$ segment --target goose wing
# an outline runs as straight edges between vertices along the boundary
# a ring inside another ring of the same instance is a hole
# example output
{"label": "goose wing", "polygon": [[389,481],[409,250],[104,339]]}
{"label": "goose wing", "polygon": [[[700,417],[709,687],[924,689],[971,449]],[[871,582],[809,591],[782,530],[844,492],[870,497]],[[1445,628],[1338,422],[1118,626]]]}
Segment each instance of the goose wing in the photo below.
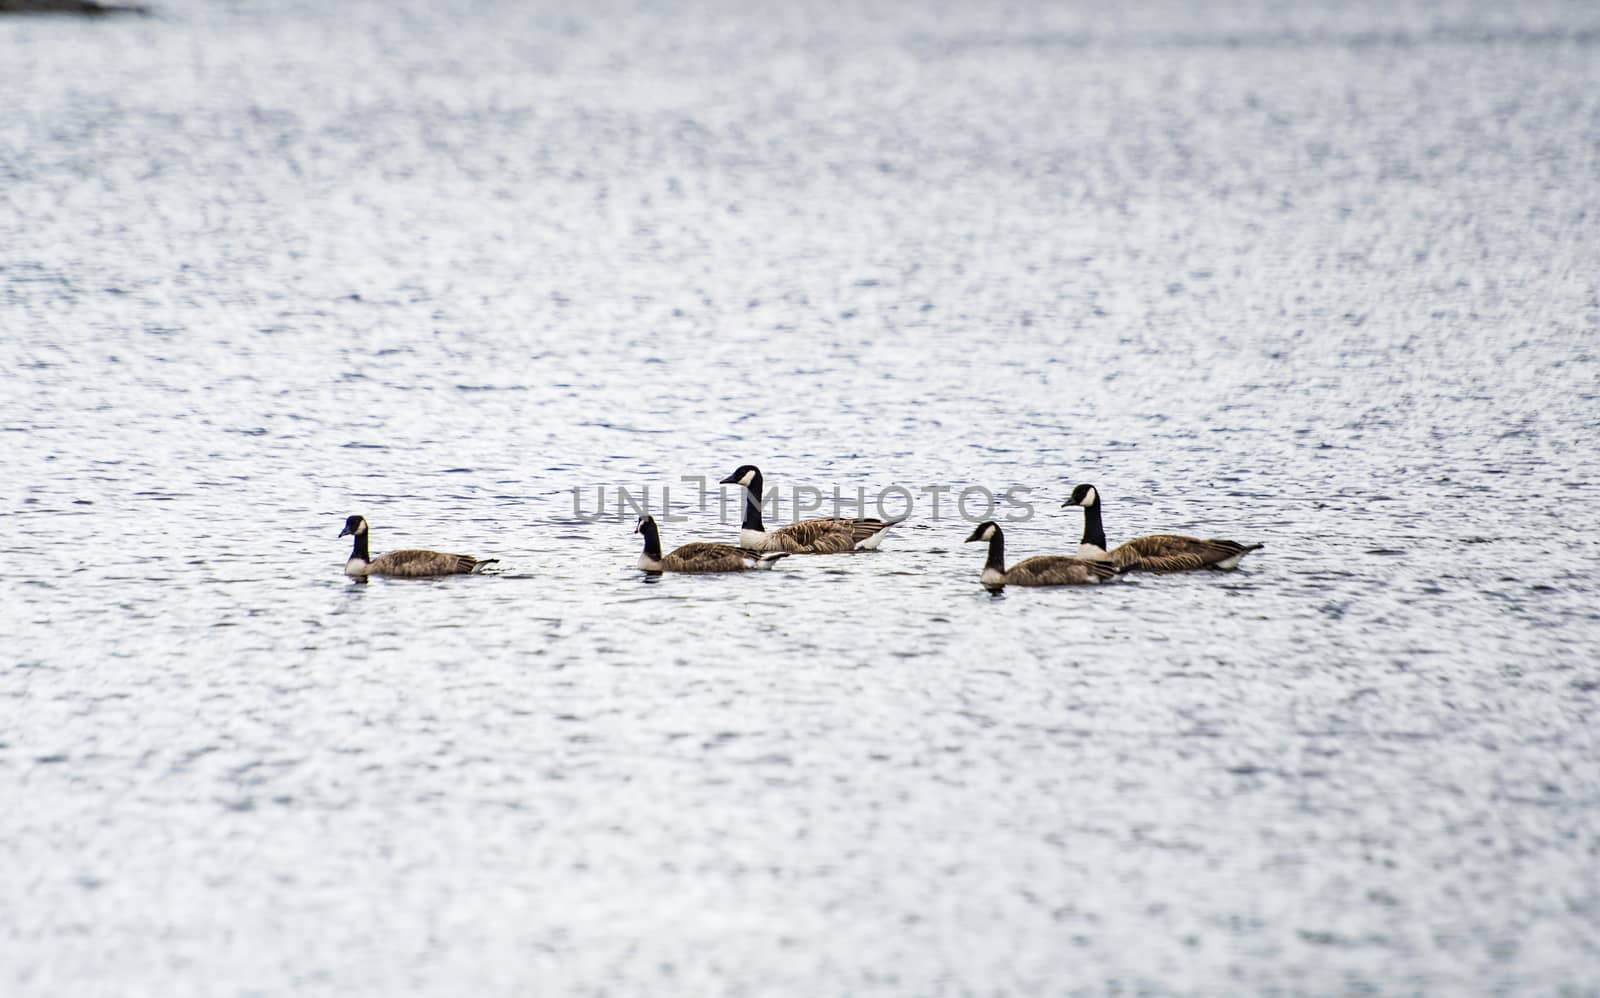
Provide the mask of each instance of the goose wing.
{"label": "goose wing", "polygon": [[783,546],[779,549],[800,553],[822,554],[843,552],[853,549],[855,541],[850,525],[851,521],[831,518],[822,518],[799,521],[768,532],[768,537],[776,540]]}
{"label": "goose wing", "polygon": [[818,518],[799,521],[769,532],[768,537],[777,539],[782,546],[777,549],[803,553],[824,554],[851,551],[897,522],[871,518]]}
{"label": "goose wing", "polygon": [[1261,545],[1246,546],[1230,540],[1203,539],[1179,535],[1157,534],[1131,539],[1110,552],[1110,560],[1125,567],[1160,573],[1187,571],[1205,568],[1237,558]]}
{"label": "goose wing", "polygon": [[1066,585],[1095,583],[1112,578],[1119,573],[1118,567],[1113,562],[1081,559],[1065,556],[1040,556],[1027,559],[1012,566],[1005,572],[1005,584],[1010,585],[1033,586]]}
{"label": "goose wing", "polygon": [[678,547],[662,559],[663,568],[669,571],[692,573],[730,572],[741,571],[754,567],[760,560],[761,554],[730,545],[706,542],[695,542]]}
{"label": "goose wing", "polygon": [[368,573],[410,578],[472,573],[478,566],[492,563],[495,559],[480,560],[472,556],[417,549],[404,549],[385,553],[372,560]]}
{"label": "goose wing", "polygon": [[877,518],[855,518],[835,521],[848,526],[853,539],[857,544],[870,539],[879,533],[900,522],[901,518],[887,521]]}

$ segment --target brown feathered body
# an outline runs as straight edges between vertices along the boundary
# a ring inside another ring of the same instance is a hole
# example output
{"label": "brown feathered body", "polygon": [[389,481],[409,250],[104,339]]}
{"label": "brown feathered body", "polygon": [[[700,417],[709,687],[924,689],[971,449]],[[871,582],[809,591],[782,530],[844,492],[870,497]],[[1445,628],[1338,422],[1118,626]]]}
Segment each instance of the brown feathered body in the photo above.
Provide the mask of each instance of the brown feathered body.
{"label": "brown feathered body", "polygon": [[1179,535],[1157,534],[1132,539],[1107,552],[1091,556],[1105,559],[1123,569],[1160,573],[1180,572],[1206,568],[1225,570],[1236,567],[1240,558],[1248,552],[1262,548],[1262,544],[1246,545],[1223,539],[1203,539]]}
{"label": "brown feathered body", "polygon": [[746,571],[764,567],[760,552],[754,552],[730,545],[717,543],[697,542],[680,546],[664,556],[660,561],[662,571],[689,573],[712,573]]}
{"label": "brown feathered body", "polygon": [[831,554],[858,550],[874,550],[881,541],[881,533],[898,522],[871,518],[820,518],[800,521],[769,531],[740,529],[740,546],[749,550],[803,554]]}
{"label": "brown feathered body", "polygon": [[415,578],[472,573],[483,565],[493,563],[496,559],[481,560],[467,555],[416,549],[406,549],[383,553],[366,563],[364,569],[353,560],[347,566],[347,575],[377,575],[408,578]]}
{"label": "brown feathered body", "polygon": [[1019,562],[1004,570],[999,580],[989,584],[1027,586],[1047,586],[1093,584],[1112,579],[1119,573],[1116,565],[1109,561],[1094,561],[1066,556],[1036,556]]}

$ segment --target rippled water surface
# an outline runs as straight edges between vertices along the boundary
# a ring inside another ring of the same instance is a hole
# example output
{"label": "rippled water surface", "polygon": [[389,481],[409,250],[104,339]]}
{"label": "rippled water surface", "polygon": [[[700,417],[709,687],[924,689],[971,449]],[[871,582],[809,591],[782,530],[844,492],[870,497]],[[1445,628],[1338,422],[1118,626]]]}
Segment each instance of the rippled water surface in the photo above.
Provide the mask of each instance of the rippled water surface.
{"label": "rippled water surface", "polygon": [[[874,995],[1595,993],[1600,981],[1600,550],[1600,12],[1590,4],[1069,5],[733,3],[679,7],[640,1],[592,4],[166,3],[150,19],[0,19],[0,556],[0,991],[8,995],[325,993]],[[719,478],[748,460],[788,490],[911,490],[914,514],[875,554],[790,560],[760,577],[643,579],[615,489],[673,491],[667,545],[736,533],[685,477]],[[1081,480],[1101,486],[1112,538],[1175,530],[1265,543],[1234,575],[1129,578],[1109,588],[984,592],[955,493],[1003,489],[1012,557],[1070,549],[1082,518],[1057,504]],[[500,558],[497,576],[359,585],[342,577],[346,514],[368,516],[376,550],[421,545]]]}

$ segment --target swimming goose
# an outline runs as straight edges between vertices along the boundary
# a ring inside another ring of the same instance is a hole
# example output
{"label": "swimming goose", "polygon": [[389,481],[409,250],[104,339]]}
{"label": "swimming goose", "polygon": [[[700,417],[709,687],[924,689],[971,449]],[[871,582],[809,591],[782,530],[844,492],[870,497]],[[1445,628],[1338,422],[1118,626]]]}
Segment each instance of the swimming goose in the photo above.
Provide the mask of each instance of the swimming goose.
{"label": "swimming goose", "polygon": [[1115,577],[1123,570],[1107,560],[1097,561],[1065,556],[1039,556],[1023,560],[1007,569],[1004,564],[1004,534],[994,521],[985,521],[977,526],[965,542],[988,541],[987,560],[979,578],[983,585],[993,587],[1009,585],[1026,586],[1042,586],[1096,584]]}
{"label": "swimming goose", "polygon": [[762,473],[754,465],[743,465],[719,483],[737,485],[743,489],[744,507],[738,546],[750,550],[808,554],[827,554],[861,550],[876,550],[883,539],[883,532],[902,521],[904,517],[888,520],[873,518],[822,518],[803,520],[768,531],[764,526],[761,511],[761,500],[764,494]]}
{"label": "swimming goose", "polygon": [[1251,551],[1263,548],[1263,544],[1243,545],[1230,540],[1197,538],[1179,535],[1159,534],[1137,537],[1108,552],[1102,522],[1100,498],[1096,486],[1080,483],[1063,506],[1081,506],[1084,510],[1084,530],[1078,553],[1079,558],[1106,559],[1123,569],[1165,573],[1200,569],[1231,570],[1237,567],[1243,556]]}
{"label": "swimming goose", "polygon": [[489,564],[496,563],[498,559],[478,559],[471,556],[416,549],[391,551],[372,559],[369,554],[368,525],[363,516],[353,515],[347,518],[345,525],[339,536],[353,535],[353,548],[344,573],[353,577],[365,577],[373,575],[414,578],[471,573]]}
{"label": "swimming goose", "polygon": [[647,515],[639,519],[635,532],[644,536],[644,549],[638,563],[639,569],[646,572],[712,573],[735,572],[756,569],[771,569],[776,561],[787,556],[787,552],[760,553],[725,544],[699,542],[682,545],[663,557],[659,535],[659,530],[653,516]]}

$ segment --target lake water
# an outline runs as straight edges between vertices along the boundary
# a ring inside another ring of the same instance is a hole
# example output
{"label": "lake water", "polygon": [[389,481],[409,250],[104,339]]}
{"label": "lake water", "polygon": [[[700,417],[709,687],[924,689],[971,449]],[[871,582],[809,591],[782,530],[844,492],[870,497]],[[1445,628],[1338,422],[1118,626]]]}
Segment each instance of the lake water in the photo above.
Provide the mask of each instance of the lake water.
{"label": "lake water", "polygon": [[[141,20],[0,19],[0,536],[0,991],[8,995],[341,993],[680,995],[1595,994],[1600,986],[1600,547],[1600,8],[1584,3],[1077,4],[813,3],[180,3]],[[787,498],[795,487],[911,493],[912,515],[875,554],[787,561],[758,577],[644,579],[616,488],[673,492],[665,544],[735,537],[713,483],[747,461]],[[1233,575],[1142,577],[1092,589],[984,591],[955,494],[1004,493],[1010,557],[1070,550],[1082,515],[1056,506],[1078,481],[1100,485],[1112,539],[1172,530],[1266,544]],[[374,551],[417,545],[500,558],[495,577],[351,583],[338,530],[351,512],[372,521]]]}

